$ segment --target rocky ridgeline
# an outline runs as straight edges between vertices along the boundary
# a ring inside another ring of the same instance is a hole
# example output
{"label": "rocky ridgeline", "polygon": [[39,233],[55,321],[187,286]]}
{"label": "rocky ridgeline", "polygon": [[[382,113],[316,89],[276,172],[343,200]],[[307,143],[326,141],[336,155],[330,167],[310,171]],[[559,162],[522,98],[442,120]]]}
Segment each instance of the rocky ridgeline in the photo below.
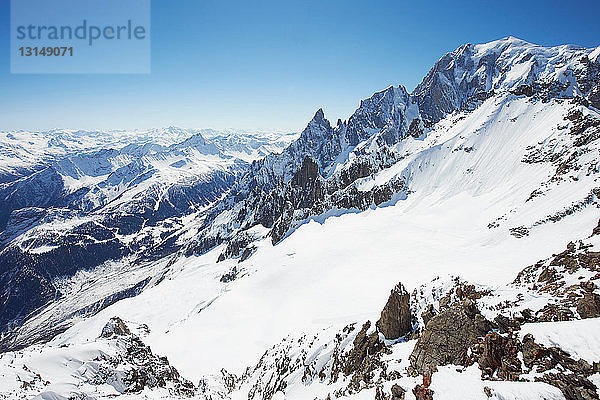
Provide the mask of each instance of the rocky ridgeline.
{"label": "rocky ridgeline", "polygon": [[[582,108],[597,105],[600,88],[600,59],[589,59],[590,50],[574,47],[542,48],[511,37],[485,45],[467,44],[441,58],[410,95],[403,86],[390,87],[363,101],[347,121],[340,121],[334,126],[325,118],[322,109],[318,110],[298,139],[280,154],[270,155],[254,163],[233,188],[228,196],[209,211],[199,235],[188,247],[186,254],[203,253],[224,241],[230,244],[219,259],[234,258],[251,255],[253,246],[249,243],[244,248],[239,245],[248,236],[244,231],[259,225],[268,228],[273,243],[278,243],[308,218],[326,215],[331,210],[363,210],[407,195],[410,191],[406,176],[370,190],[361,190],[361,180],[391,166],[402,157],[393,150],[395,145],[410,137],[421,138],[436,123],[449,114],[461,110],[469,113],[490,97],[507,92],[539,101],[569,99]],[[562,154],[552,154],[556,147],[552,142],[533,149],[523,162],[554,162],[557,166],[556,177],[547,184],[566,178],[575,165],[582,168],[593,167],[593,160],[587,160],[585,146],[598,138],[597,123],[580,111],[566,117],[567,122],[571,121],[572,145],[580,149],[574,156],[569,150]],[[528,227],[512,228],[516,237],[528,235]],[[559,75],[553,66],[558,64],[566,67]],[[544,186],[535,195],[543,193]],[[514,73],[521,77],[515,80]],[[518,75],[512,68],[519,69]]]}
{"label": "rocky ridgeline", "polygon": [[[269,229],[273,242],[277,243],[296,226],[308,217],[320,215],[334,208],[362,210],[391,200],[393,195],[404,190],[404,182],[398,181],[368,190],[360,190],[358,181],[390,166],[399,160],[398,155],[387,146],[407,138],[410,122],[406,118],[408,96],[404,88],[391,87],[364,101],[347,122],[338,121],[338,125],[333,128],[325,118],[322,110],[318,110],[298,139],[280,154],[273,154],[253,163],[248,171],[231,190],[228,196],[209,210],[198,238],[188,246],[187,254],[202,253],[223,242],[240,242],[247,234],[243,232],[259,225]],[[234,243],[232,247],[224,252],[222,258],[239,257],[245,250],[235,251],[238,246]],[[367,140],[377,143],[374,151],[356,148]],[[353,151],[354,156],[350,161],[342,157],[343,153]],[[413,126],[413,131],[420,128]]]}
{"label": "rocky ridgeline", "polygon": [[564,251],[550,258],[539,262],[521,271],[513,283],[513,285],[526,288],[526,290],[542,295],[549,296],[551,300],[541,309],[533,311],[529,310],[525,313],[532,322],[563,321],[575,319],[577,315],[581,318],[589,318],[600,317],[600,297],[597,283],[600,279],[600,253],[588,251],[589,247],[581,242],[577,245],[571,242]]}
{"label": "rocky ridgeline", "polygon": [[[360,190],[360,179],[368,177],[382,169],[390,166],[398,160],[392,151],[384,147],[376,153],[355,158],[332,176],[326,179],[321,175],[317,161],[306,155],[298,169],[286,185],[281,180],[279,185],[267,193],[257,187],[246,199],[233,206],[234,222],[228,226],[236,232],[227,240],[226,250],[219,256],[219,260],[239,257],[242,262],[250,256],[255,248],[254,242],[268,234],[275,245],[309,217],[321,215],[332,209],[353,210],[363,210],[393,200],[394,196],[406,196],[405,181],[401,178],[374,187],[368,190]],[[229,230],[225,229],[213,238],[209,236],[196,243],[209,248],[225,240],[220,234]],[[268,228],[268,232],[258,236],[253,229],[257,224]],[[194,246],[190,252],[199,250]],[[235,231],[234,226],[240,226]]]}
{"label": "rocky ridgeline", "polygon": [[[407,390],[411,390],[418,400],[433,399],[434,394],[429,386],[439,366],[453,365],[465,368],[475,365],[481,370],[481,380],[528,381],[544,382],[560,389],[567,400],[599,399],[597,389],[589,377],[600,372],[599,360],[591,364],[582,359],[575,359],[559,347],[547,347],[536,342],[531,334],[519,335],[522,324],[600,317],[600,295],[595,281],[600,280],[600,257],[585,246],[571,243],[566,250],[521,271],[510,287],[516,291],[515,301],[499,301],[494,289],[474,285],[456,278],[445,281],[437,279],[408,293],[400,282],[392,291],[374,327],[369,320],[358,329],[353,323],[337,333],[326,331],[313,336],[289,337],[265,352],[259,363],[237,378],[232,389],[247,389],[249,399],[269,399],[279,391],[285,391],[289,383],[301,381],[305,386],[317,381],[331,386],[332,390],[327,398],[334,398],[374,388],[377,400],[403,400]],[[389,358],[395,344],[402,344],[409,339],[417,339],[403,370]],[[521,303],[529,291],[543,296],[547,301],[536,310],[524,309]],[[423,380],[410,388],[393,382],[403,377]],[[482,396],[493,397],[493,391],[487,385]]]}
{"label": "rocky ridgeline", "polygon": [[197,388],[189,381],[181,377],[177,370],[170,365],[166,357],[161,357],[153,354],[150,348],[136,335],[131,333],[126,324],[119,317],[113,317],[102,330],[101,338],[105,340],[112,340],[117,341],[122,350],[117,356],[102,355],[96,361],[100,364],[94,374],[87,379],[96,386],[109,383],[116,387],[120,387],[122,393],[139,393],[145,389],[166,389],[171,396],[179,398],[193,397],[196,393]]}

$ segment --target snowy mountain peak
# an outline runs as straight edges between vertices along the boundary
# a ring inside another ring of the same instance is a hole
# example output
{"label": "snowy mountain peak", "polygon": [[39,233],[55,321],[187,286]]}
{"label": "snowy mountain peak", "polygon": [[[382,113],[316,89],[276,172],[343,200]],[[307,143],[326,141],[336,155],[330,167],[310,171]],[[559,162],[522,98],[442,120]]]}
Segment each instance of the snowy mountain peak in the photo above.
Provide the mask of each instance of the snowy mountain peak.
{"label": "snowy mountain peak", "polygon": [[[412,93],[418,104],[423,118],[431,122],[437,122],[447,114],[461,108],[474,95],[487,93],[514,90],[522,85],[535,85],[544,97],[559,97],[588,96],[598,78],[597,54],[593,50],[571,45],[548,47],[539,46],[511,36],[502,39],[482,44],[467,44],[442,56]],[[591,64],[584,61],[590,60]]]}
{"label": "snowy mountain peak", "polygon": [[321,121],[322,120],[325,118],[323,108],[319,108],[316,112],[313,118],[313,120]]}

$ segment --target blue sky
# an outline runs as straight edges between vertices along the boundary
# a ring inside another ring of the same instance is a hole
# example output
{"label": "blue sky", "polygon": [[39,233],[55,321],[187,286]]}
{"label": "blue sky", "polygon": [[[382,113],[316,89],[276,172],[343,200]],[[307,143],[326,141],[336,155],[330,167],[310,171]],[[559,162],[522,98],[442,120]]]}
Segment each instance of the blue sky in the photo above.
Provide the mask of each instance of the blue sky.
{"label": "blue sky", "polygon": [[511,35],[541,45],[576,44],[588,47],[600,46],[600,1],[428,1],[294,1],[152,0],[151,73],[146,75],[107,74],[57,75],[10,75],[9,32],[9,0],[0,0],[2,4],[0,26],[0,89],[0,130],[68,128],[103,129],[167,126],[228,128],[300,131],[319,107],[323,107],[328,119],[347,118],[362,99],[387,86],[401,84],[412,90],[440,56],[466,42],[480,43]]}

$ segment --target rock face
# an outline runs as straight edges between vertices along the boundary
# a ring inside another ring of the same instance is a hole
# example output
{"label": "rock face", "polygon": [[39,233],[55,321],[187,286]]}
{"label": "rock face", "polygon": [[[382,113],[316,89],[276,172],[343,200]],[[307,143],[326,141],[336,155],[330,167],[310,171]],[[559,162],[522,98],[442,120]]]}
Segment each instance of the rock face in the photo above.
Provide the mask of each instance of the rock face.
{"label": "rock face", "polygon": [[410,295],[400,282],[392,291],[384,308],[381,313],[381,317],[377,322],[376,326],[386,339],[396,339],[404,336],[411,332],[412,327],[411,322],[412,318],[410,306]]}
{"label": "rock face", "polygon": [[434,392],[430,389],[428,388],[424,385],[416,385],[413,389],[413,393],[415,396],[416,400],[433,400],[433,396]]}
{"label": "rock face", "polygon": [[400,386],[396,384],[394,384],[391,388],[391,396],[392,394],[391,400],[404,400],[405,396],[406,390]]}
{"label": "rock face", "polygon": [[492,324],[479,313],[474,302],[467,299],[461,304],[457,304],[435,316],[431,318],[409,358],[410,362],[410,372],[421,374],[434,371],[440,366],[449,364],[462,365],[468,365],[473,363],[468,354],[469,348],[476,342],[478,337],[484,336],[492,328]]}
{"label": "rock face", "polygon": [[421,318],[422,316],[424,326],[427,326],[428,322],[435,316],[436,312],[434,307],[432,306],[434,305],[429,304],[425,310],[421,314]]}

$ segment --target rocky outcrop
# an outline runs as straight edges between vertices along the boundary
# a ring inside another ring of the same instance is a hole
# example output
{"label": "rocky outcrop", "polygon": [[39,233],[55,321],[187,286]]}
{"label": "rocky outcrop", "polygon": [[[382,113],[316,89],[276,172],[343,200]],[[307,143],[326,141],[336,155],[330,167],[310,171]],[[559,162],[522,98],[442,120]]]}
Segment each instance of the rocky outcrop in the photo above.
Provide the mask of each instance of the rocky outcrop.
{"label": "rocky outcrop", "polygon": [[383,334],[386,339],[396,339],[404,336],[411,332],[412,328],[412,318],[410,306],[410,295],[400,282],[391,292],[386,304],[381,313],[381,316],[376,325],[379,331]]}
{"label": "rocky outcrop", "polygon": [[587,292],[579,300],[577,304],[577,311],[581,318],[593,318],[600,317],[600,295],[595,293]]}
{"label": "rocky outcrop", "polygon": [[[578,317],[587,318],[600,316],[600,297],[597,286],[593,281],[600,278],[600,252],[589,251],[589,246],[580,242],[576,243],[572,242],[567,245],[567,249],[563,251],[524,269],[519,273],[513,284],[519,287],[524,287],[539,294],[553,297],[540,309],[535,311],[534,315],[530,322],[569,321]],[[590,280],[589,273],[594,274]],[[572,282],[567,286],[566,281]]]}
{"label": "rocky outcrop", "polygon": [[[575,360],[562,350],[556,347],[547,348],[536,343],[532,335],[527,335],[523,338],[522,345],[523,362],[528,370],[534,370],[539,373],[545,373],[540,377],[535,380],[547,383],[560,389],[567,400],[598,399],[597,387],[587,378],[591,375],[598,372],[597,363],[594,367],[584,360]],[[558,370],[562,372],[554,372]]]}
{"label": "rocky outcrop", "polygon": [[112,317],[109,321],[103,328],[100,337],[105,338],[110,338],[116,336],[124,336],[132,334],[126,325],[121,318],[117,317]]}
{"label": "rocky outcrop", "polygon": [[566,400],[590,400],[599,399],[596,390],[596,386],[589,380],[575,374],[555,373],[546,373],[543,377],[538,379],[538,381],[546,383],[559,388],[565,397]]}
{"label": "rocky outcrop", "polygon": [[560,389],[563,393],[566,399],[574,400],[589,399],[598,399],[595,387],[588,377],[597,372],[597,364],[593,366],[581,359],[575,360],[564,351],[557,347],[546,347],[536,343],[532,335],[528,334],[523,337],[522,341],[511,333],[505,336],[493,332],[487,334],[484,339],[473,346],[472,351],[476,355],[479,366],[482,371],[482,379],[517,381],[531,378],[523,378],[522,374],[535,374],[534,380],[547,383]]}
{"label": "rocky outcrop", "polygon": [[358,333],[353,342],[353,348],[341,357],[340,362],[340,368],[345,376],[350,376],[351,378],[347,388],[350,393],[359,391],[366,386],[373,385],[374,371],[382,368],[381,356],[389,352],[388,348],[384,343],[379,340],[379,336],[377,332],[368,333],[371,326],[371,322],[367,321]]}
{"label": "rocky outcrop", "polygon": [[404,400],[405,396],[406,390],[397,384],[393,384],[391,388],[391,399],[389,400]]}
{"label": "rocky outcrop", "polygon": [[431,318],[409,358],[411,374],[420,374],[435,371],[437,367],[449,364],[462,365],[470,365],[475,361],[469,357],[469,350],[479,337],[483,336],[491,330],[492,324],[483,317],[472,300],[467,299],[461,304],[457,304]]}
{"label": "rocky outcrop", "polygon": [[413,389],[413,394],[415,395],[415,399],[418,400],[433,400],[433,396],[434,394],[433,390],[432,390],[425,386],[418,384],[420,385],[416,385]]}
{"label": "rocky outcrop", "polygon": [[519,380],[519,376],[522,372],[521,367],[521,363],[518,357],[518,353],[520,349],[520,344],[519,339],[511,335],[507,336],[502,336],[495,332],[491,332],[486,335],[484,339],[474,346],[473,353],[479,356],[477,361],[482,372],[482,378],[489,378],[496,377],[503,380],[515,381]]}
{"label": "rocky outcrop", "polygon": [[115,356],[102,355],[99,360],[101,363],[90,382],[96,385],[105,384],[109,382],[120,382],[124,393],[139,393],[145,389],[162,388],[167,389],[172,396],[183,397],[193,397],[196,392],[196,388],[191,382],[180,376],[179,372],[169,363],[166,357],[161,357],[154,354],[149,347],[144,344],[139,337],[131,333],[123,321],[117,317],[113,317],[104,327],[100,337],[105,340],[117,340],[124,348],[123,352]]}

